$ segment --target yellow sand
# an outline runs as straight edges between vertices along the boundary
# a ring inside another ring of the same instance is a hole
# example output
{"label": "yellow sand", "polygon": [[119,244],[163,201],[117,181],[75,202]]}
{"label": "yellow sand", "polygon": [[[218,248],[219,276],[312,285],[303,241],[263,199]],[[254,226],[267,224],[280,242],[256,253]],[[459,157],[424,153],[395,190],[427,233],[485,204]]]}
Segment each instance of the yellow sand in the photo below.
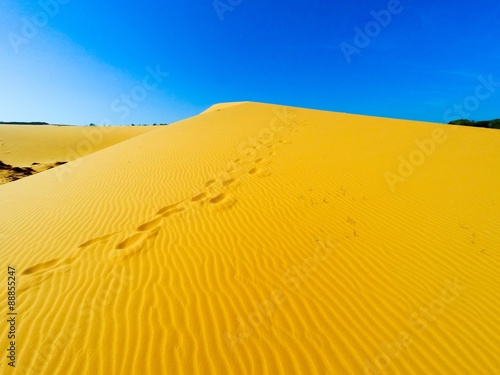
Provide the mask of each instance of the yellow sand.
{"label": "yellow sand", "polygon": [[[54,167],[58,163],[71,161],[100,150],[138,135],[151,131],[153,127],[90,127],[39,125],[0,125],[0,161],[13,167],[30,167],[36,172],[41,172]],[[10,174],[8,170],[0,171],[0,185],[9,182],[6,177]]]}
{"label": "yellow sand", "polygon": [[[249,103],[221,106],[189,119],[153,130],[37,175],[0,186],[0,258],[6,282],[7,265],[16,266],[18,284],[17,307],[16,370],[11,370],[4,355],[1,373],[34,374],[496,374],[500,368],[500,173],[500,131],[403,121]],[[8,349],[6,321],[0,326],[1,349]],[[48,142],[63,127],[38,135]],[[18,155],[31,152],[19,146]],[[0,312],[5,318],[6,300]]]}

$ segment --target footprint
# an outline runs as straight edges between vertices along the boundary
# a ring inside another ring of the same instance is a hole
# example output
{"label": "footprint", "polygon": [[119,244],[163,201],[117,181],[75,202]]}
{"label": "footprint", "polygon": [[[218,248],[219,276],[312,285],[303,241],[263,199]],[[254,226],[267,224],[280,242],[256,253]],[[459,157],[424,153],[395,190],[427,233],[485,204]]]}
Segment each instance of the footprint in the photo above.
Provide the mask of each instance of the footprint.
{"label": "footprint", "polygon": [[215,183],[217,181],[214,179],[211,180],[205,183],[205,188],[209,187]]}
{"label": "footprint", "polygon": [[185,208],[181,207],[179,208],[178,208],[172,211],[167,212],[164,214],[163,215],[164,219],[166,217],[168,217],[177,213],[179,213],[185,211]]}
{"label": "footprint", "polygon": [[145,234],[143,233],[137,233],[133,235],[132,235],[116,246],[116,249],[121,249],[119,250],[125,249],[131,247],[137,243],[143,238],[145,237]]}
{"label": "footprint", "polygon": [[54,268],[59,268],[60,266],[69,265],[73,263],[74,262],[74,258],[70,258],[66,260],[60,262],[60,258],[57,258],[50,261],[43,263],[38,264],[27,269],[22,272],[23,275],[29,275],[34,274],[43,273],[43,271],[47,271]]}
{"label": "footprint", "polygon": [[262,169],[258,167],[254,167],[247,173],[261,177],[268,177],[272,175],[269,171]]}
{"label": "footprint", "polygon": [[161,216],[148,222],[139,226],[137,229],[137,230],[141,231],[145,231],[150,230],[155,228],[160,224],[164,217],[165,216]]}
{"label": "footprint", "polygon": [[276,152],[275,151],[271,151],[271,153],[270,151],[268,155],[272,156],[276,154]]}
{"label": "footprint", "polygon": [[[158,236],[160,229],[161,228],[156,228],[156,229],[152,231],[147,235],[142,237],[145,239],[143,240],[140,246],[137,246],[125,252],[124,256],[120,257],[126,260],[140,253],[143,253],[154,247],[154,243],[148,246],[146,246],[148,242],[148,240],[153,239],[154,239]],[[111,255],[115,258],[115,262],[118,254],[113,254]],[[133,243],[137,245],[137,241]]]}
{"label": "footprint", "polygon": [[210,203],[212,203],[216,204],[221,202],[226,199],[227,195],[225,193],[221,193],[214,197],[215,198],[210,199]]}
{"label": "footprint", "polygon": [[241,162],[241,158],[238,158],[236,159],[232,162],[237,163]]}
{"label": "footprint", "polygon": [[90,246],[96,243],[103,242],[117,234],[118,233],[115,233],[111,234],[96,238],[89,240],[79,245],[79,248],[82,248]]}
{"label": "footprint", "polygon": [[210,209],[215,211],[218,212],[222,212],[227,210],[233,207],[239,201],[235,197],[229,194],[221,193],[210,200]]}
{"label": "footprint", "polygon": [[236,179],[232,178],[230,179],[229,179],[223,182],[222,185],[223,187],[228,186],[234,183],[235,181],[236,183]]}
{"label": "footprint", "polygon": [[51,268],[57,264],[60,260],[61,259],[57,258],[50,261],[43,263],[38,264],[34,266],[28,268],[21,273],[24,275],[30,275],[36,273],[38,273]]}
{"label": "footprint", "polygon": [[263,158],[259,158],[255,160],[256,163],[260,163],[265,160]]}
{"label": "footprint", "polygon": [[205,198],[208,195],[206,194],[208,193],[204,192],[202,193],[201,193],[197,195],[191,199],[192,202],[196,202],[201,200]]}
{"label": "footprint", "polygon": [[260,170],[259,168],[255,167],[251,169],[251,171],[250,169],[248,173],[251,174],[255,174],[259,172]]}
{"label": "footprint", "polygon": [[182,201],[175,204],[170,205],[162,208],[155,214],[157,215],[161,215],[170,210],[171,210],[176,207],[181,203],[184,201]]}

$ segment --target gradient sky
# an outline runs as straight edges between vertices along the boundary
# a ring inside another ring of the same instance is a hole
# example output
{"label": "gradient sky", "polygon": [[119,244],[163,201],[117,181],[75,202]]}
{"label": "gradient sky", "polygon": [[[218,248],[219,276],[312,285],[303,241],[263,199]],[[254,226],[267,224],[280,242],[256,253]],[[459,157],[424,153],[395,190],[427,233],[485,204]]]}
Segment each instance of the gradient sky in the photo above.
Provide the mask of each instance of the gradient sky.
{"label": "gradient sky", "polygon": [[[476,90],[481,83],[480,76],[500,83],[500,3],[496,0],[440,3],[428,0],[408,0],[339,2],[322,0],[295,0],[283,2],[256,0],[150,0],[146,1],[48,0],[37,1],[3,0],[0,5],[0,121],[42,121],[67,124],[111,123],[116,124],[169,123],[197,114],[214,103],[232,101],[257,101],[342,112],[439,122],[452,115],[459,118],[453,106],[467,104],[469,118],[478,120],[500,118],[500,84],[482,88],[479,100]],[[374,21],[373,11],[387,13],[394,10],[388,22]],[[356,32],[367,28],[372,36],[355,44]],[[348,44],[357,50],[347,58],[341,47]],[[156,82],[150,70],[168,73],[168,77],[156,74]],[[148,74],[147,88],[142,83]]]}

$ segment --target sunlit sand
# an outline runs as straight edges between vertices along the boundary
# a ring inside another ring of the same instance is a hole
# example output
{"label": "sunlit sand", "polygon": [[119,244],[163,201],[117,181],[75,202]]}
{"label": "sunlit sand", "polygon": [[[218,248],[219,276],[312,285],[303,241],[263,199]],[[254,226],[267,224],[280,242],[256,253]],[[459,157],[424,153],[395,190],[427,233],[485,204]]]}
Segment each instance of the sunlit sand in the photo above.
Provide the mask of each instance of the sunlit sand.
{"label": "sunlit sand", "polygon": [[[500,367],[500,131],[379,118],[252,103],[231,103],[215,106],[200,115],[167,126],[143,128],[0,127],[0,138],[4,144],[0,160],[12,166],[53,165],[50,169],[0,186],[0,264],[14,266],[17,273],[17,302],[16,373],[25,374],[495,374]],[[9,347],[6,322],[0,329],[2,351]],[[6,316],[7,305],[3,302],[0,313]]]}

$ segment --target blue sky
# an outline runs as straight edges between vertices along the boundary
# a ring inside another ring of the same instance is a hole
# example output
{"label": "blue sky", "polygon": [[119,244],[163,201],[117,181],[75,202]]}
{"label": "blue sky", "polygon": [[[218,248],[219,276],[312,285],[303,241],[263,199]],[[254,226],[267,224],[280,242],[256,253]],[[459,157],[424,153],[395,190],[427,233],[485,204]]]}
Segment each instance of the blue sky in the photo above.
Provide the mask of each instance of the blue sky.
{"label": "blue sky", "polygon": [[[48,0],[37,1],[3,0],[0,7],[0,121],[41,121],[72,124],[105,123],[119,124],[172,122],[197,114],[214,103],[232,101],[257,101],[351,113],[439,122],[464,116],[478,120],[500,117],[500,31],[498,24],[500,5],[497,0],[482,0],[441,4],[431,0],[405,0],[344,2],[299,0],[275,3],[261,0],[150,0],[146,1]],[[457,111],[457,105],[462,106],[462,113]]]}

